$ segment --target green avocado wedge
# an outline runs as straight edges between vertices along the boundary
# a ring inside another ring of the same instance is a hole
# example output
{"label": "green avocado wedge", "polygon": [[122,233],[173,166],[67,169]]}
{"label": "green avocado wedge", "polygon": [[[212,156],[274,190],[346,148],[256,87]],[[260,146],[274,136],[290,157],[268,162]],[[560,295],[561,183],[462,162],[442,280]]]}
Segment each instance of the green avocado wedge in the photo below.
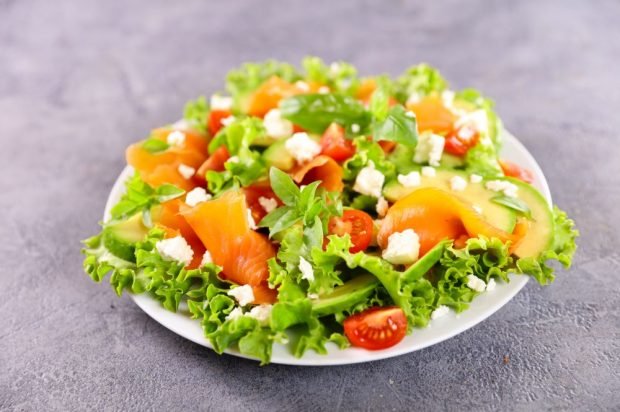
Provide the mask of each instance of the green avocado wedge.
{"label": "green avocado wedge", "polygon": [[135,262],[135,244],[143,240],[148,235],[148,230],[142,221],[142,213],[137,213],[126,220],[107,224],[102,231],[103,244],[108,251],[117,257],[130,262]]}
{"label": "green avocado wedge", "polygon": [[379,284],[379,280],[371,274],[362,274],[348,281],[341,286],[337,287],[329,294],[321,297],[312,302],[312,313],[320,317],[336,313],[347,309],[356,304],[365,300],[374,290]]}

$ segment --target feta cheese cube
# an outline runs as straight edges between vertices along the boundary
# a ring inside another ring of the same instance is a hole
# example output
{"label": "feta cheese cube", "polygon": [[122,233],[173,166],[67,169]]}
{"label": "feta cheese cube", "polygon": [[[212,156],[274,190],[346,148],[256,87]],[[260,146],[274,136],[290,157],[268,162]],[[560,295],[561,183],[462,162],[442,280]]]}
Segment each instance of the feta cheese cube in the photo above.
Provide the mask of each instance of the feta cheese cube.
{"label": "feta cheese cube", "polygon": [[200,266],[204,266],[208,264],[213,263],[212,257],[209,251],[205,251],[202,258]]}
{"label": "feta cheese cube", "polygon": [[467,281],[466,286],[473,290],[477,292],[481,292],[485,291],[486,287],[486,283],[475,275],[467,275],[466,280],[467,278]]}
{"label": "feta cheese cube", "polygon": [[187,265],[192,261],[194,252],[183,236],[176,236],[176,237],[160,240],[155,244],[156,249],[163,259],[172,261],[176,261]]}
{"label": "feta cheese cube", "polygon": [[285,143],[285,147],[288,153],[296,159],[298,163],[305,163],[311,160],[321,152],[321,146],[306,133],[304,132],[300,132],[292,135]]}
{"label": "feta cheese cube", "polygon": [[353,190],[361,194],[372,196],[377,198],[381,197],[382,188],[385,181],[385,176],[379,171],[375,169],[374,162],[370,161],[368,166],[361,169],[356,178],[354,185]]}
{"label": "feta cheese cube", "polygon": [[255,221],[252,215],[252,213],[251,209],[248,208],[246,214],[247,212],[247,219],[249,227],[252,230],[256,230],[257,228],[256,222]]}
{"label": "feta cheese cube", "polygon": [[221,96],[216,94],[211,96],[210,101],[210,106],[211,110],[230,110],[233,105],[233,98],[229,96]]}
{"label": "feta cheese cube", "polygon": [[281,111],[278,109],[271,109],[265,116],[263,122],[265,128],[268,136],[276,139],[289,138],[293,133],[293,123],[286,119],[281,116]]}
{"label": "feta cheese cube", "polygon": [[226,316],[225,320],[234,320],[244,316],[244,315],[243,311],[241,307],[236,307]]}
{"label": "feta cheese cube", "polygon": [[354,124],[351,125],[351,132],[355,133],[355,134],[359,133],[361,129],[359,124],[354,123]]}
{"label": "feta cheese cube", "polygon": [[422,176],[427,177],[435,177],[436,175],[436,170],[434,167],[430,166],[425,166],[421,168],[421,172]]}
{"label": "feta cheese cube", "polygon": [[453,176],[450,180],[450,187],[452,191],[463,191],[466,189],[467,185],[468,184],[466,180],[460,176],[456,175],[458,176]]}
{"label": "feta cheese cube", "polygon": [[228,126],[233,123],[236,119],[235,116],[231,115],[227,117],[222,119],[221,119],[220,123],[224,126]]}
{"label": "feta cheese cube", "polygon": [[412,92],[408,97],[406,103],[407,105],[419,103],[422,99],[422,97],[419,93],[415,92]]}
{"label": "feta cheese cube", "polygon": [[405,175],[401,174],[400,173],[397,177],[398,182],[405,187],[409,188],[418,186],[421,184],[421,180],[420,173],[417,171],[413,171]]}
{"label": "feta cheese cube", "polygon": [[486,182],[485,187],[490,190],[497,192],[501,192],[505,195],[509,197],[517,197],[518,187],[512,183],[508,181],[500,180],[495,180]]}
{"label": "feta cheese cube", "polygon": [[240,160],[238,156],[236,155],[235,155],[231,157],[225,162],[228,163],[239,163]]}
{"label": "feta cheese cube", "polygon": [[321,86],[318,90],[318,93],[321,94],[328,94],[330,91],[329,87],[325,86]]}
{"label": "feta cheese cube", "polygon": [[195,174],[196,170],[195,168],[189,166],[184,164],[180,164],[177,169],[180,175],[185,179],[189,179]]}
{"label": "feta cheese cube", "polygon": [[448,314],[450,310],[448,306],[443,305],[439,305],[431,314],[431,320],[435,320],[444,316]]}
{"label": "feta cheese cube", "polygon": [[466,126],[471,126],[479,132],[479,133],[487,135],[489,128],[489,123],[487,114],[485,110],[480,109],[465,114],[457,119],[454,126],[456,130]]}
{"label": "feta cheese cube", "polygon": [[171,146],[182,146],[184,143],[186,138],[185,134],[182,131],[176,130],[167,135],[167,143]]}
{"label": "feta cheese cube", "polygon": [[310,282],[314,281],[314,273],[313,269],[311,265],[304,257],[300,257],[300,259],[298,267],[302,275],[302,279],[308,280]]}
{"label": "feta cheese cube", "polygon": [[381,217],[383,217],[386,215],[389,208],[389,205],[386,199],[382,196],[378,199],[376,206],[376,210],[377,214]]}
{"label": "feta cheese cube", "polygon": [[269,213],[276,209],[278,206],[276,199],[272,198],[267,198],[263,196],[259,197],[258,201],[261,206],[265,211],[265,212]]}
{"label": "feta cheese cube", "polygon": [[382,257],[391,263],[396,264],[411,264],[418,260],[420,244],[418,235],[411,229],[407,229],[401,232],[396,232],[389,235],[387,248],[383,250]]}
{"label": "feta cheese cube", "polygon": [[418,163],[424,163],[428,162],[430,166],[439,166],[443,152],[445,140],[442,136],[431,133],[421,133],[418,139],[418,142],[416,146],[413,160]]}
{"label": "feta cheese cube", "polygon": [[300,81],[302,80],[295,82],[295,86],[300,90],[304,92],[309,92],[310,90],[310,86],[304,81]]}
{"label": "feta cheese cube", "polygon": [[470,177],[470,182],[473,183],[481,183],[482,181],[482,176],[475,174],[471,174]]}
{"label": "feta cheese cube", "polygon": [[496,282],[492,277],[487,284],[486,287],[486,291],[488,292],[492,292],[496,287]]}
{"label": "feta cheese cube", "polygon": [[409,117],[410,118],[414,118],[416,117],[414,112],[409,110],[405,112],[405,116]]}
{"label": "feta cheese cube", "polygon": [[450,109],[453,107],[455,96],[455,92],[451,90],[445,90],[441,93],[441,97],[442,103],[446,108]]}
{"label": "feta cheese cube", "polygon": [[248,304],[253,303],[255,299],[253,292],[252,285],[244,285],[242,286],[234,287],[227,292],[227,295],[235,298],[240,306],[244,306]]}
{"label": "feta cheese cube", "polygon": [[205,189],[200,187],[196,187],[186,194],[185,203],[189,206],[193,207],[202,202],[210,200],[212,196],[207,193]]}
{"label": "feta cheese cube", "polygon": [[262,325],[267,325],[269,322],[273,306],[270,304],[262,304],[253,307],[248,314],[247,312],[247,316],[251,317],[257,320]]}

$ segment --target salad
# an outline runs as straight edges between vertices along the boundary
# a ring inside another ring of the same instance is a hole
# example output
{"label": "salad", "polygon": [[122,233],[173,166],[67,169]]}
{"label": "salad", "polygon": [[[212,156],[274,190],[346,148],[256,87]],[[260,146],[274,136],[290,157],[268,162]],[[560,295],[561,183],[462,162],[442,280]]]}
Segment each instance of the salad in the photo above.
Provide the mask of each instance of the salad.
{"label": "salad", "polygon": [[187,102],[182,121],[153,130],[146,138],[127,147],[126,160],[136,173],[126,182],[126,190],[97,235],[84,241],[84,269],[97,283],[107,276],[116,293],[149,294],[171,312],[183,310],[200,322],[215,351],[221,353],[231,346],[268,364],[274,343],[286,344],[296,357],[310,350],[325,354],[327,342],[379,351],[397,344],[408,334],[452,310],[463,312],[476,296],[491,291],[498,282],[509,282],[508,273],[527,274],[544,286],[554,280],[553,259],[568,269],[576,248],[574,223],[558,207],[552,207],[531,184],[532,172],[499,157],[503,128],[490,100],[472,88],[453,92],[438,71],[424,63],[410,68],[394,80],[385,75],[360,77],[353,66],[342,61],[327,66],[320,58],[307,57],[301,70],[282,62],[247,63],[227,74],[225,92]]}

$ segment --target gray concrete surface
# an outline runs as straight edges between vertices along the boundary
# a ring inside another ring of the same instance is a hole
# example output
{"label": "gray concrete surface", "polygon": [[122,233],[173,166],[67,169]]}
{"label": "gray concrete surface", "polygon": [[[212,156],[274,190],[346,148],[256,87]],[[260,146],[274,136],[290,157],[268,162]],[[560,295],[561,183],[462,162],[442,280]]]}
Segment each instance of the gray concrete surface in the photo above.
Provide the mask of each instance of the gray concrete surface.
{"label": "gray concrete surface", "polygon": [[[459,410],[618,410],[620,406],[620,294],[618,290],[620,197],[620,3],[616,1],[382,1],[182,1],[62,1],[0,0],[0,206],[3,216],[0,226],[0,410],[212,410],[216,411]],[[143,314],[127,297],[119,300],[108,286],[94,284],[82,273],[79,240],[95,232],[108,191],[123,165],[123,148],[146,134],[151,127],[177,118],[185,100],[220,88],[226,70],[244,61],[272,57],[297,62],[306,54],[353,61],[363,73],[398,73],[413,62],[428,61],[439,67],[456,87],[476,86],[494,97],[506,124],[539,159],[551,185],[554,198],[578,223],[582,233],[579,253],[571,272],[560,271],[556,284],[543,289],[532,282],[497,314],[464,334],[417,353],[374,363],[333,368],[258,367],[255,363],[214,353],[174,335]]]}

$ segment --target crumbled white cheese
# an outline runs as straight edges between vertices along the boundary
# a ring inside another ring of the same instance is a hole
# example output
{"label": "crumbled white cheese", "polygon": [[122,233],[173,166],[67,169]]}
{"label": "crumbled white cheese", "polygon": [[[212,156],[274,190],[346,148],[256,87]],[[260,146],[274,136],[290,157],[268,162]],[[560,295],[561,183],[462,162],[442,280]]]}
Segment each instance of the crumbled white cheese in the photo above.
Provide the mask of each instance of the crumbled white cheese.
{"label": "crumbled white cheese", "polygon": [[478,214],[482,214],[483,213],[483,209],[479,206],[477,205],[473,205],[472,207]]}
{"label": "crumbled white cheese", "polygon": [[300,90],[304,92],[306,92],[310,91],[310,86],[304,81],[300,81],[302,80],[295,82],[295,86]]}
{"label": "crumbled white cheese", "polygon": [[185,134],[182,131],[176,130],[167,135],[167,139],[166,139],[168,144],[172,146],[180,146],[184,144],[186,138]]}
{"label": "crumbled white cheese", "polygon": [[496,287],[496,282],[492,277],[487,284],[486,287],[486,291],[488,292],[492,292]]}
{"label": "crumbled white cheese", "polygon": [[467,182],[463,177],[456,175],[458,176],[453,176],[450,180],[450,187],[452,191],[464,191],[466,188],[468,183]]}
{"label": "crumbled white cheese", "polygon": [[377,214],[381,217],[383,217],[386,215],[389,208],[389,205],[386,199],[382,196],[378,199],[376,206],[376,210]]}
{"label": "crumbled white cheese", "polygon": [[202,258],[200,266],[204,266],[208,264],[213,263],[212,257],[209,251],[205,251]]}
{"label": "crumbled white cheese", "polygon": [[251,209],[248,208],[246,214],[247,212],[247,219],[249,227],[252,230],[256,230],[257,228],[256,222],[255,221],[252,215],[252,213]]}
{"label": "crumbled white cheese", "polygon": [[211,110],[230,110],[233,105],[233,98],[229,96],[221,96],[216,94],[211,96],[210,101],[210,106]]}
{"label": "crumbled white cheese", "polygon": [[481,183],[482,181],[482,176],[475,174],[471,174],[469,179],[471,183]]}
{"label": "crumbled white cheese", "polygon": [[379,171],[375,169],[374,163],[371,160],[368,165],[360,170],[356,178],[353,190],[359,193],[379,198],[381,195],[383,185],[385,181],[385,176]]}
{"label": "crumbled white cheese", "polygon": [[421,101],[422,97],[419,93],[415,92],[412,92],[408,97],[406,103],[407,105],[419,103]]}
{"label": "crumbled white cheese", "polygon": [[177,169],[179,173],[185,179],[189,179],[195,174],[196,170],[196,169],[190,166],[184,164],[180,164]]}
{"label": "crumbled white cheese", "polygon": [[244,285],[240,286],[230,289],[227,293],[227,295],[235,298],[240,306],[244,306],[248,304],[253,303],[255,299],[252,287],[251,285]]}
{"label": "crumbled white cheese", "polygon": [[435,177],[436,175],[436,170],[434,167],[430,166],[425,166],[421,168],[421,172],[422,176],[427,177]]}
{"label": "crumbled white cheese", "polygon": [[231,157],[225,162],[228,163],[239,163],[240,160],[238,156],[236,155],[235,155]]}
{"label": "crumbled white cheese", "polygon": [[236,307],[226,316],[225,320],[234,320],[244,316],[244,315],[243,311],[241,307]]}
{"label": "crumbled white cheese", "polygon": [[476,276],[471,274],[466,277],[467,281],[466,286],[473,290],[477,292],[481,292],[485,291],[486,285],[486,283],[482,280]]}
{"label": "crumbled white cheese", "polygon": [[444,90],[441,94],[442,105],[449,109],[453,107],[455,95],[455,92],[451,90]]}
{"label": "crumbled white cheese", "polygon": [[265,116],[263,122],[265,128],[268,136],[276,139],[280,139],[290,137],[293,133],[293,123],[286,119],[281,116],[281,111],[278,109],[271,109]]}
{"label": "crumbled white cheese", "polygon": [[194,252],[183,236],[177,236],[175,237],[161,240],[157,242],[155,246],[160,255],[166,260],[171,260],[180,262],[187,265],[192,261]]}
{"label": "crumbled white cheese", "polygon": [[321,86],[320,88],[319,86],[318,93],[321,94],[328,94],[330,91],[329,87],[325,86]]}
{"label": "crumbled white cheese", "polygon": [[196,187],[186,194],[185,203],[189,206],[193,207],[202,202],[210,200],[212,196],[206,192],[205,188],[200,187]]}
{"label": "crumbled white cheese", "polygon": [[489,124],[487,114],[485,110],[479,109],[465,114],[456,120],[454,125],[455,129],[459,129],[466,126],[471,126],[479,132],[484,134],[488,134]]}
{"label": "crumbled white cheese", "polygon": [[490,190],[497,192],[503,192],[505,196],[512,197],[517,197],[518,187],[512,183],[508,181],[502,180],[495,180],[486,182],[485,187]]}
{"label": "crumbled white cheese", "polygon": [[220,123],[224,126],[228,126],[233,123],[236,120],[235,116],[231,115],[227,117],[220,120]]}
{"label": "crumbled white cheese", "polygon": [[444,316],[448,314],[450,310],[448,306],[443,305],[439,305],[431,314],[431,320],[435,320]]}
{"label": "crumbled white cheese", "polygon": [[398,182],[405,187],[409,188],[418,186],[421,184],[421,180],[420,173],[417,171],[413,171],[405,175],[401,174],[400,173],[397,177]]}
{"label": "crumbled white cheese", "polygon": [[401,232],[396,232],[389,235],[387,248],[383,250],[382,257],[391,263],[396,264],[411,264],[418,260],[420,244],[419,241],[419,237],[413,229],[407,229]]}
{"label": "crumbled white cheese", "polygon": [[405,116],[406,116],[410,118],[415,118],[416,116],[414,112],[410,110],[405,112]]}
{"label": "crumbled white cheese", "polygon": [[288,153],[296,159],[298,163],[305,163],[311,160],[321,152],[321,146],[306,133],[304,132],[300,132],[292,135],[285,143],[285,147]]}
{"label": "crumbled white cheese", "polygon": [[254,318],[262,325],[268,324],[271,314],[273,306],[269,304],[262,304],[253,307],[248,314],[247,312],[247,316]]}
{"label": "crumbled white cheese", "polygon": [[355,133],[359,133],[360,131],[360,125],[355,123],[351,125],[351,132]]}
{"label": "crumbled white cheese", "polygon": [[275,198],[267,198],[262,196],[260,197],[259,197],[258,201],[262,208],[268,213],[272,212],[273,210],[277,208],[278,204]]}
{"label": "crumbled white cheese", "polygon": [[413,160],[418,163],[423,163],[427,162],[432,166],[439,166],[440,161],[442,156],[445,142],[445,137],[431,133],[422,133],[419,137],[418,142],[416,146]]}
{"label": "crumbled white cheese", "polygon": [[307,260],[302,257],[300,257],[299,265],[298,266],[300,271],[302,275],[302,279],[306,279],[310,282],[314,281],[314,273],[313,269],[311,265]]}

